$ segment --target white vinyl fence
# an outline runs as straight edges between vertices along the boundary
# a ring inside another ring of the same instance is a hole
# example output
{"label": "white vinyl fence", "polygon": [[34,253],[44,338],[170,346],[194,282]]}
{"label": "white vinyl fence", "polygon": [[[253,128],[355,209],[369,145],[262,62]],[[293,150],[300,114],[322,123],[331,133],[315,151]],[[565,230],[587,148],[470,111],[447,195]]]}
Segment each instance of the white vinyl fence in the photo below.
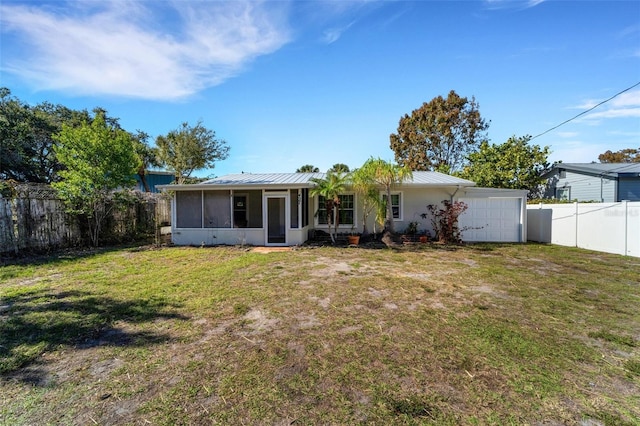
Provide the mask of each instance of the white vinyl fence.
{"label": "white vinyl fence", "polygon": [[599,251],[636,257],[640,257],[640,202],[633,202],[624,201],[616,203],[587,203],[527,205],[527,234],[528,240],[582,248]]}

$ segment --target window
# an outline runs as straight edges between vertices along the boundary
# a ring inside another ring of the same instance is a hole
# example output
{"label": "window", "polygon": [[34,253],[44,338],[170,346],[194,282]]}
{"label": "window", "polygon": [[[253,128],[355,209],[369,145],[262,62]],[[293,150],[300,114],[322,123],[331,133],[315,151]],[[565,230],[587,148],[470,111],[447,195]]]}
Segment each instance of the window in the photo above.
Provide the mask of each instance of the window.
{"label": "window", "polygon": [[570,187],[565,187],[561,188],[556,188],[556,199],[561,200],[570,200]]}
{"label": "window", "polygon": [[[399,193],[392,193],[391,196],[391,204],[393,215],[393,219],[396,220],[402,220],[401,198],[401,194]],[[384,202],[386,203],[387,198],[386,194],[383,194],[382,197]]]}
{"label": "window", "polygon": [[234,194],[233,198],[234,202],[233,207],[233,222],[235,227],[242,228],[246,228],[248,225],[248,218],[247,214],[248,208],[248,199],[247,194]]}
{"label": "window", "polygon": [[[338,196],[340,200],[339,219],[339,225],[354,225],[355,209],[355,196],[352,194],[342,194]],[[327,224],[327,218],[326,201],[323,196],[319,196],[318,199],[319,206],[317,215],[318,219],[318,224]]]}

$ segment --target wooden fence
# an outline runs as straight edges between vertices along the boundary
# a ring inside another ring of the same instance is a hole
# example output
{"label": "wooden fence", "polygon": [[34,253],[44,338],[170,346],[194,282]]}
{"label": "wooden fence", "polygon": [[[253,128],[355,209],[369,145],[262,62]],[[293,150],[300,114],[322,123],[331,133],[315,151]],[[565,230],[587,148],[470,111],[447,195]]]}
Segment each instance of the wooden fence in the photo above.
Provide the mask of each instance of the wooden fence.
{"label": "wooden fence", "polygon": [[[48,185],[18,184],[4,187],[0,197],[0,254],[19,254],[25,252],[44,252],[66,247],[75,247],[89,244],[86,221],[82,218],[66,213],[63,202],[56,196],[55,190]],[[101,243],[110,244],[144,238],[158,238],[161,226],[169,225],[171,220],[170,201],[161,194],[152,194],[132,192],[128,202],[122,202],[113,206],[101,232]]]}

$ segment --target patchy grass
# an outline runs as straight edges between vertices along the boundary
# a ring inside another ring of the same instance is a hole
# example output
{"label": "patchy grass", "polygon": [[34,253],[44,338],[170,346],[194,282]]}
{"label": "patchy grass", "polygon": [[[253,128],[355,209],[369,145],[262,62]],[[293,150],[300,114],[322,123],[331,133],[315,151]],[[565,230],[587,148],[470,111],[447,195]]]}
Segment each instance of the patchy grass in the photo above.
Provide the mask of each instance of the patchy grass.
{"label": "patchy grass", "polygon": [[640,423],[640,315],[640,263],[638,259],[545,245],[485,245],[459,247],[419,246],[396,251],[355,248],[315,248],[288,252],[256,253],[237,248],[207,248],[125,249],[22,265],[5,265],[0,270],[0,424],[293,424],[577,424],[628,425]]}

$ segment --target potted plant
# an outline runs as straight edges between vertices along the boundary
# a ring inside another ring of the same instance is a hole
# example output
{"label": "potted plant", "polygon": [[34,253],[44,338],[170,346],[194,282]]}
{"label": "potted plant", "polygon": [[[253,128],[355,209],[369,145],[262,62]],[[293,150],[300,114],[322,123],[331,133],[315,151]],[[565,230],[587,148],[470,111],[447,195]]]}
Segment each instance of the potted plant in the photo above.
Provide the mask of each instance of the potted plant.
{"label": "potted plant", "polygon": [[359,245],[360,236],[355,230],[355,226],[352,226],[350,234],[347,236],[349,245]]}

